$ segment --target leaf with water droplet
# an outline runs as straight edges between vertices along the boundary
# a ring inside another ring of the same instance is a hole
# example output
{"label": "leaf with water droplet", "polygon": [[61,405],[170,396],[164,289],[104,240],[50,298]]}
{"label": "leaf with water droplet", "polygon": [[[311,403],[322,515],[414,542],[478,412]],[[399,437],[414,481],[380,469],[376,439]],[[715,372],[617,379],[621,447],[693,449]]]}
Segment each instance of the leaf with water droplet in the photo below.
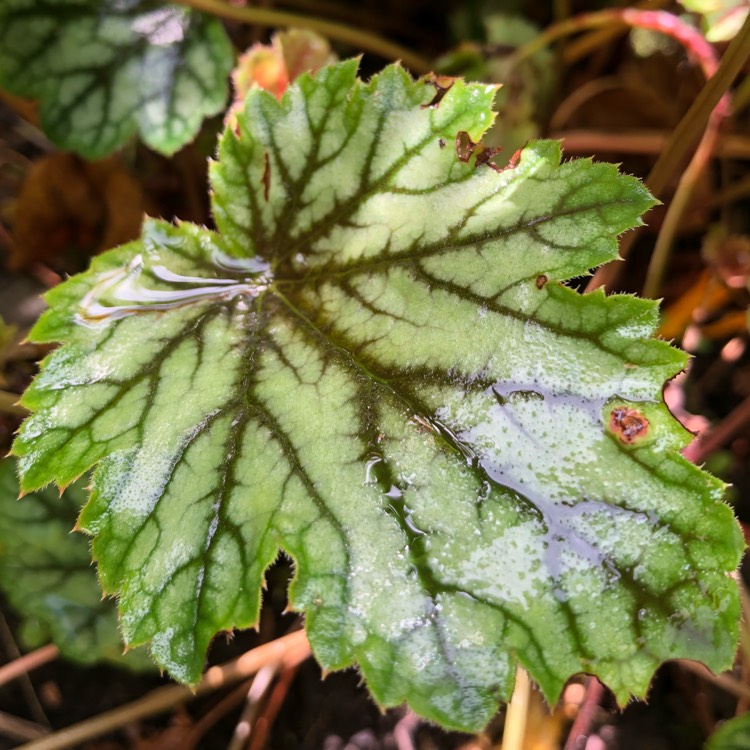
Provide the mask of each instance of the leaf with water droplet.
{"label": "leaf with water droplet", "polygon": [[208,644],[216,631],[257,623],[263,572],[283,548],[297,563],[289,600],[304,616],[315,655],[327,669],[358,664],[376,700],[387,706],[407,700],[416,712],[448,726],[476,730],[510,694],[517,661],[524,665],[552,702],[575,672],[594,672],[622,699],[645,693],[653,671],[663,660],[684,655],[720,670],[731,663],[737,636],[738,596],[731,577],[742,547],[738,526],[721,500],[723,485],[678,455],[690,436],[670,415],[662,400],[662,384],[684,366],[685,355],[652,337],[657,320],[656,303],[625,296],[579,295],[561,283],[615,257],[618,234],[635,225],[654,201],[638,180],[586,159],[561,163],[558,143],[532,142],[513,169],[501,171],[451,146],[463,132],[476,145],[492,121],[493,87],[455,81],[437,103],[430,80],[413,81],[395,65],[365,84],[356,80],[356,62],[348,61],[299,78],[279,101],[263,90],[251,90],[235,126],[225,131],[210,175],[216,230],[149,221],[140,240],[95,258],[90,269],[48,293],[49,308],[30,335],[37,341],[62,341],[22,400],[32,411],[14,444],[27,490],[55,481],[64,485],[95,464],[93,491],[79,524],[94,535],[93,549],[105,591],[118,592],[123,632],[129,644],[148,643],[156,660],[180,680],[197,681]]}
{"label": "leaf with water droplet", "polygon": [[76,482],[61,495],[51,488],[31,493],[20,500],[14,460],[0,460],[0,586],[16,613],[21,616],[20,635],[25,645],[31,649],[52,641],[66,659],[86,664],[104,661],[137,670],[153,669],[153,665],[142,650],[125,652],[117,624],[116,604],[111,600],[103,600],[90,557],[89,544],[84,536],[70,533],[86,494],[83,481]]}
{"label": "leaf with water droplet", "polygon": [[61,148],[74,150],[91,159],[109,154],[138,132],[147,145],[165,154],[173,153],[194,138],[204,117],[219,113],[227,103],[228,77],[233,61],[232,47],[219,21],[180,6],[145,0],[4,0],[0,9],[0,84],[17,95],[39,99],[41,122],[46,134]]}

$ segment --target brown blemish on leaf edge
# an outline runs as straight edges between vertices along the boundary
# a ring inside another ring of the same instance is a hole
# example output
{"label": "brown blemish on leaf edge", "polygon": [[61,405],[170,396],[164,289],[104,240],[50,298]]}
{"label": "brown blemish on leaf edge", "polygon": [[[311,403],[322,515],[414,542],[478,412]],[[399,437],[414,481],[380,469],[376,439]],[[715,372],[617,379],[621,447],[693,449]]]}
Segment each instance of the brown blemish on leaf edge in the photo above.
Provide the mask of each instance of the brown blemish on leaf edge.
{"label": "brown blemish on leaf edge", "polygon": [[611,411],[609,426],[611,431],[625,444],[631,444],[638,440],[645,438],[648,433],[649,427],[649,423],[645,416],[636,409],[631,409],[624,407],[616,407]]}
{"label": "brown blemish on leaf edge", "polygon": [[464,163],[468,163],[473,155],[475,155],[475,167],[484,164],[499,173],[505,170],[491,161],[496,155],[502,151],[502,147],[486,147],[480,142],[474,142],[466,131],[459,131],[456,136],[456,148],[457,158]]}
{"label": "brown blemish on leaf edge", "polygon": [[434,87],[436,91],[435,95],[429,103],[421,105],[422,109],[431,108],[437,108],[444,97],[453,85],[455,81],[454,78],[447,76],[439,76],[435,78],[426,80],[425,83]]}

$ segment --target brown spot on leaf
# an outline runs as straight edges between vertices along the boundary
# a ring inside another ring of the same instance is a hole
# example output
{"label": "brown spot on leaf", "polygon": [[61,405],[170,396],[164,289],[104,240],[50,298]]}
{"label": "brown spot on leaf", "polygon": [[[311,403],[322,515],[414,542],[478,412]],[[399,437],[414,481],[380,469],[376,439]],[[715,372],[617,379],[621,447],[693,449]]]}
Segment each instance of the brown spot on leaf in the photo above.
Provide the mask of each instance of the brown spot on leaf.
{"label": "brown spot on leaf", "polygon": [[548,281],[548,277],[546,275],[542,274],[536,278],[536,279],[535,283],[537,288],[541,289],[546,285]]}
{"label": "brown spot on leaf", "polygon": [[270,163],[270,159],[267,151],[264,155],[264,159],[265,163],[264,170],[261,180],[264,187],[264,198],[267,203],[269,199],[270,185],[271,176]]}
{"label": "brown spot on leaf", "polygon": [[477,146],[466,131],[459,131],[456,136],[456,146],[457,158],[464,163],[468,163]]}
{"label": "brown spot on leaf", "polygon": [[498,172],[502,172],[504,169],[490,161],[503,149],[500,147],[486,147],[481,142],[475,143],[466,131],[458,131],[456,138],[456,149],[458,160],[464,163],[468,163],[473,155],[475,155],[475,166],[483,164]]}
{"label": "brown spot on leaf", "polygon": [[13,242],[8,263],[13,270],[31,268],[37,263],[51,263],[58,269],[67,270],[69,262],[74,269],[80,259],[134,239],[139,233],[144,211],[144,197],[141,187],[121,161],[115,156],[99,161],[87,161],[73,154],[57,152],[41,158],[29,170],[19,196],[13,220]]}
{"label": "brown spot on leaf", "polygon": [[618,436],[623,443],[631,444],[647,435],[649,427],[649,423],[645,416],[637,410],[624,407],[615,407],[611,413],[609,426],[613,433]]}
{"label": "brown spot on leaf", "polygon": [[436,92],[433,98],[429,103],[421,105],[423,109],[428,108],[437,108],[444,97],[453,85],[455,81],[455,78],[448,76],[436,76],[425,80],[425,83],[434,87]]}
{"label": "brown spot on leaf", "polygon": [[501,171],[503,171],[507,169],[511,169],[516,168],[520,160],[523,148],[518,148],[511,157],[508,163]]}

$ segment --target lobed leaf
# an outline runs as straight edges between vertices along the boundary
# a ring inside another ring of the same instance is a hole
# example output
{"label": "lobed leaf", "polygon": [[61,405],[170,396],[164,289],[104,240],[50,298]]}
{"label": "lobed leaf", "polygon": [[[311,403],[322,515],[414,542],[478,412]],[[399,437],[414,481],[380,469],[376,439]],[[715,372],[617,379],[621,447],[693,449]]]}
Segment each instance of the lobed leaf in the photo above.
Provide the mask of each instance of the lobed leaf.
{"label": "lobed leaf", "polygon": [[48,293],[49,308],[30,335],[36,341],[62,341],[22,400],[32,411],[14,445],[26,491],[54,482],[64,486],[95,464],[92,493],[79,524],[94,536],[93,549],[105,591],[118,594],[123,632],[129,645],[149,642],[155,660],[179,680],[197,681],[208,644],[216,631],[257,623],[264,571],[282,549],[297,563],[289,601],[304,614],[314,654],[327,669],[358,664],[376,700],[386,706],[407,700],[415,711],[447,726],[475,730],[510,696],[517,662],[523,664],[553,702],[572,673],[593,672],[611,687],[620,701],[645,692],[654,669],[668,657],[696,658],[718,671],[731,663],[737,638],[738,600],[733,572],[742,547],[738,526],[722,500],[723,485],[678,455],[690,436],[669,414],[660,394],[664,381],[684,367],[685,355],[652,337],[657,320],[656,303],[625,296],[579,295],[561,283],[617,256],[617,235],[636,224],[654,201],[638,180],[586,159],[561,163],[558,143],[532,142],[514,169],[498,172],[458,145],[479,141],[492,122],[493,87],[457,81],[444,92],[392,65],[365,85],[356,79],[356,60],[298,78],[280,101],[259,89],[250,90],[235,127],[225,130],[211,174],[216,231],[149,220],[141,239],[95,258],[90,269]]}
{"label": "lobed leaf", "polygon": [[69,533],[87,496],[82,482],[78,482],[61,495],[51,489],[40,490],[18,500],[19,489],[13,459],[0,460],[0,586],[15,610],[21,617],[21,636],[28,647],[37,647],[52,640],[66,658],[86,664],[104,661],[141,670],[154,667],[142,651],[123,653],[124,647],[118,631],[115,602],[102,598],[91,561],[89,545],[84,537]]}
{"label": "lobed leaf", "polygon": [[39,99],[42,125],[49,138],[62,148],[76,151],[91,159],[102,157],[122,146],[136,131],[151,148],[170,155],[194,138],[204,117],[219,113],[226,104],[233,57],[231,46],[220,22],[183,7],[149,0],[4,0],[0,9],[0,84],[17,95]]}

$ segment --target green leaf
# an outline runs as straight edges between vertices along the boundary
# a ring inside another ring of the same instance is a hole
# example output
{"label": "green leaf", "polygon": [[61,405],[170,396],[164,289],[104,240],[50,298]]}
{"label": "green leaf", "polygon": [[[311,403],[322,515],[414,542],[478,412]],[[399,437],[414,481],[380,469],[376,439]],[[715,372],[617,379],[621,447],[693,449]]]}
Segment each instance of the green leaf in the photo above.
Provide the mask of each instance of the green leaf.
{"label": "green leaf", "polygon": [[705,750],[746,750],[750,745],[750,714],[746,713],[724,723],[709,739],[705,746]]}
{"label": "green leaf", "polygon": [[16,94],[40,99],[42,128],[59,147],[77,151],[89,158],[99,158],[122,146],[136,131],[151,148],[169,155],[194,138],[204,117],[220,112],[227,103],[228,75],[234,61],[231,46],[220,22],[183,7],[146,0],[4,0],[0,9],[0,84]]}
{"label": "green leaf", "polygon": [[89,545],[83,536],[70,533],[81,505],[86,497],[83,482],[78,482],[61,495],[52,489],[41,490],[18,500],[19,489],[13,459],[0,460],[0,586],[15,610],[22,616],[21,636],[28,647],[37,647],[50,641],[54,642],[66,658],[86,664],[107,661],[135,669],[154,668],[142,651],[124,653],[117,622],[115,601],[103,600],[90,558]]}
{"label": "green leaf", "polygon": [[719,42],[730,41],[738,33],[750,11],[750,0],[679,0],[687,10],[702,15],[701,27],[709,42]]}
{"label": "green leaf", "polygon": [[63,486],[96,463],[92,492],[79,524],[95,536],[93,549],[105,591],[118,592],[124,636],[130,644],[150,642],[153,655],[178,680],[199,678],[207,645],[217,630],[257,623],[264,571],[282,548],[297,562],[289,600],[304,615],[315,656],[329,669],[358,663],[376,700],[387,706],[407,700],[416,712],[448,726],[476,730],[510,694],[516,665],[520,660],[553,702],[570,674],[597,673],[621,699],[645,693],[653,670],[666,658],[689,656],[720,670],[731,662],[737,637],[738,597],[731,578],[743,545],[737,524],[721,500],[723,485],[678,455],[689,437],[662,403],[662,384],[684,366],[685,355],[650,337],[658,320],[655,303],[626,296],[579,295],[559,282],[615,257],[617,236],[654,202],[640,182],[585,159],[561,164],[559,144],[539,141],[526,148],[517,168],[499,173],[483,162],[482,147],[468,148],[491,125],[494,87],[457,82],[445,93],[392,65],[366,85],[356,80],[355,60],[298,78],[280,102],[262,90],[250,91],[236,127],[225,131],[211,175],[217,233],[189,224],[147,223],[141,240],[96,257],[90,270],[53,289],[32,339],[62,342],[22,400],[32,411],[14,445],[27,491],[54,480]]}

